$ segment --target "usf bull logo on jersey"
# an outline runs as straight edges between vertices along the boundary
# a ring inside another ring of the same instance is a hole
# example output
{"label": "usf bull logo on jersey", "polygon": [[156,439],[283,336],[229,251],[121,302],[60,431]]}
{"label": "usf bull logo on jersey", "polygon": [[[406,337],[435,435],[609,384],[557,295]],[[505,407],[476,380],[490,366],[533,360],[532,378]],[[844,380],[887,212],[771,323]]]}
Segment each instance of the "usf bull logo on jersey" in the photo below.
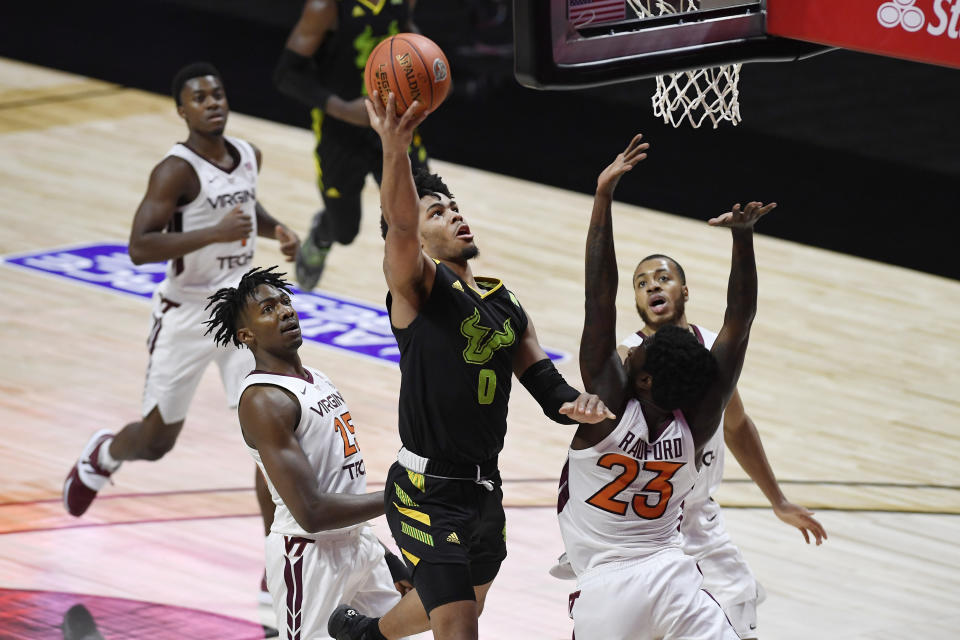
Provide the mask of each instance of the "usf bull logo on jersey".
{"label": "usf bull logo on jersey", "polygon": [[463,351],[464,360],[469,363],[480,365],[487,363],[500,348],[512,345],[515,340],[515,334],[511,326],[511,322],[509,318],[504,321],[502,330],[495,331],[491,328],[480,324],[480,314],[478,309],[474,308],[473,314],[464,320],[460,327],[461,334],[469,340],[467,346]]}

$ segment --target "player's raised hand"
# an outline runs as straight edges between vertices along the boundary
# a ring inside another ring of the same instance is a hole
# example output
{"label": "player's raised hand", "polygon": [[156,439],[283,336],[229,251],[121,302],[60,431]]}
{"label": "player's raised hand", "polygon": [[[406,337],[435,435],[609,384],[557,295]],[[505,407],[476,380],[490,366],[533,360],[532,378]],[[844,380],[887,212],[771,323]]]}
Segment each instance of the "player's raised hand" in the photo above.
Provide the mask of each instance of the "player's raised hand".
{"label": "player's raised hand", "polygon": [[623,174],[633,169],[636,165],[647,157],[646,152],[649,148],[649,143],[642,142],[643,134],[636,134],[626,149],[618,155],[614,161],[602,171],[598,178],[597,189],[598,194],[611,196]]}
{"label": "player's raised hand", "polygon": [[365,103],[371,126],[380,136],[385,150],[401,151],[405,154],[412,141],[414,131],[428,115],[427,111],[419,101],[415,100],[410,104],[401,117],[396,115],[396,96],[391,91],[388,95],[386,105],[383,104],[378,91],[374,91],[373,95],[367,99]]}
{"label": "player's raised hand", "polygon": [[760,218],[777,206],[776,202],[764,205],[760,202],[752,201],[747,204],[744,208],[738,203],[733,206],[732,211],[727,212],[719,216],[709,219],[708,222],[711,226],[726,227],[733,229],[745,229],[752,228]]}
{"label": "player's raised hand", "polygon": [[275,238],[280,244],[280,249],[288,262],[295,260],[297,251],[300,245],[300,241],[297,234],[282,224],[278,224],[275,229]]}
{"label": "player's raised hand", "polygon": [[596,394],[581,393],[576,400],[564,403],[559,409],[559,413],[567,416],[573,420],[581,424],[594,424],[607,419],[615,419],[616,415],[611,412],[600,398]]}
{"label": "player's raised hand", "polygon": [[252,217],[245,213],[241,206],[237,206],[225,215],[214,227],[214,232],[217,242],[230,242],[238,240],[244,240],[252,235],[253,227]]}
{"label": "player's raised hand", "polygon": [[816,545],[820,545],[823,541],[827,539],[827,534],[823,526],[813,517],[813,513],[804,507],[788,501],[774,506],[774,513],[784,522],[799,529],[807,543],[810,544],[810,535],[813,535],[816,541]]}

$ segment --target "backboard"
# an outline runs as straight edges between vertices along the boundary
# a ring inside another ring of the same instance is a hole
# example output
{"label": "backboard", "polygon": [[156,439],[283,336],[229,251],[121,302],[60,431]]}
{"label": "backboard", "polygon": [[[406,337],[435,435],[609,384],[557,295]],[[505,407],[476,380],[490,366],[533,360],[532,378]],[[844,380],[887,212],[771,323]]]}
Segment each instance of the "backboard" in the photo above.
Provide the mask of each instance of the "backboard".
{"label": "backboard", "polygon": [[[787,61],[819,53],[830,47],[768,35],[766,27],[766,4],[764,0],[701,0],[697,11],[685,10],[681,0],[522,0],[514,0],[515,75],[522,85],[540,89],[574,89],[615,83],[692,69],[749,61]],[[651,17],[638,17],[628,3],[660,5]],[[672,11],[661,15],[664,5]]]}

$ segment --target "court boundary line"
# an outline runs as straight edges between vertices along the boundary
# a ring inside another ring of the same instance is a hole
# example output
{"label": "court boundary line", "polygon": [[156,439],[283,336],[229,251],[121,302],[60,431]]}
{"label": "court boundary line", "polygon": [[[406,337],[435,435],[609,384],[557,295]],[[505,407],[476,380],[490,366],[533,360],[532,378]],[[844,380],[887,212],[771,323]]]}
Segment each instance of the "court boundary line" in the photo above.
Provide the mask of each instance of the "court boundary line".
{"label": "court boundary line", "polygon": [[5,102],[0,102],[0,111],[18,108],[37,106],[47,104],[65,102],[101,97],[126,91],[130,88],[120,85],[114,85],[109,87],[93,89],[70,93],[36,97]]}
{"label": "court boundary line", "polygon": [[[157,518],[111,522],[85,523],[70,524],[62,526],[40,527],[10,531],[0,531],[0,537],[22,534],[49,533],[75,529],[87,529],[109,527],[161,524],[184,522],[217,520],[239,518],[261,518],[261,513],[241,513],[200,516],[188,516],[165,518]],[[942,516],[960,516],[960,511],[921,511],[905,509],[854,508],[842,507],[815,507],[815,511],[825,511],[851,513],[865,513]],[[511,510],[556,509],[555,504],[504,504],[504,509]],[[740,510],[771,510],[770,505],[730,505],[721,507],[725,510],[733,509]]]}
{"label": "court boundary line", "polygon": [[[777,482],[784,485],[866,487],[960,491],[960,485],[943,485],[920,483],[907,483],[859,481],[817,480],[800,480],[782,479]],[[140,492],[120,493],[98,496],[97,500],[108,500],[158,497],[220,493],[232,493],[253,491],[253,487],[224,487],[222,488],[190,489],[149,492]],[[23,506],[61,502],[63,498],[44,498],[34,500],[12,501],[0,502],[0,508],[6,507]],[[557,483],[560,478],[517,478],[515,479],[503,479],[503,484]],[[738,478],[723,480],[723,484],[753,484],[753,480]],[[384,482],[369,480],[368,484],[376,487],[385,486]]]}

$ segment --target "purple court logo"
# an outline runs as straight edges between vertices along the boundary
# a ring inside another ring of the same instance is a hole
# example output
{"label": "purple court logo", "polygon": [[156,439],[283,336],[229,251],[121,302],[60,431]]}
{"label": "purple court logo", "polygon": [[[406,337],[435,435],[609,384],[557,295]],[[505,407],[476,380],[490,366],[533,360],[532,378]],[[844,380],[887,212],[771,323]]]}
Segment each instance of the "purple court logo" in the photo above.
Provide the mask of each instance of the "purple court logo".
{"label": "purple court logo", "polygon": [[[299,316],[303,339],[347,351],[355,355],[397,365],[400,356],[396,341],[391,331],[386,308],[325,293],[312,292],[307,293],[294,288],[293,304]],[[41,251],[1,258],[7,264],[90,285],[98,286],[113,292],[149,299],[166,274],[166,265],[160,262],[136,266],[129,259],[127,245],[119,243],[105,243]],[[561,361],[567,358],[565,353],[547,349],[547,353],[553,361]]]}

